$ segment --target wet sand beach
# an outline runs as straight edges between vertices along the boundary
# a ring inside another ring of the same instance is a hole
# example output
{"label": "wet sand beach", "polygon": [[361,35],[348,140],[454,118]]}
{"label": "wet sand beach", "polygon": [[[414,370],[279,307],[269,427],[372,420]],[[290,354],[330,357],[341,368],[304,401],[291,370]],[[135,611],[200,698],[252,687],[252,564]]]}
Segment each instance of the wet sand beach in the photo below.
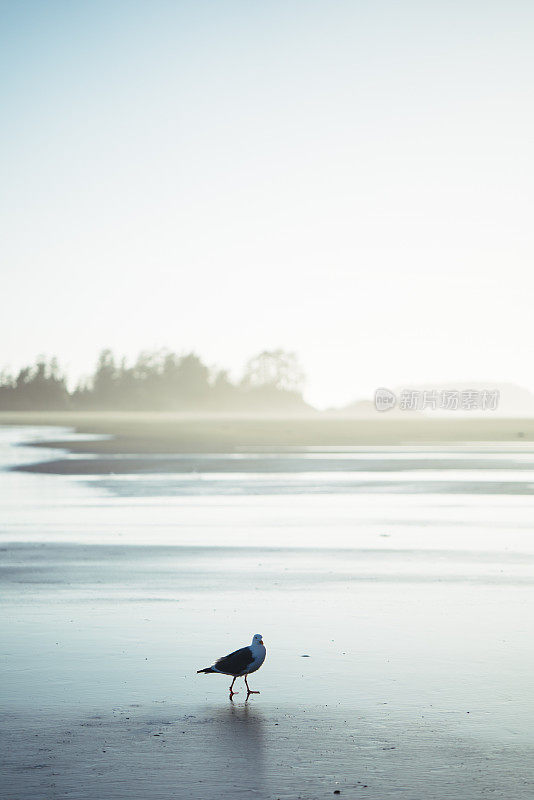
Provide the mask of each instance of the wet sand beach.
{"label": "wet sand beach", "polygon": [[[534,710],[532,619],[534,608],[534,448],[527,444],[438,446],[423,452],[410,446],[345,454],[265,454],[248,459],[237,471],[231,458],[189,461],[178,455],[166,469],[110,470],[109,459],[99,456],[92,471],[78,472],[79,453],[22,445],[32,440],[69,442],[69,430],[7,427],[0,429],[3,490],[1,500],[2,665],[3,709],[1,728],[4,757],[2,798],[147,798],[316,798],[331,797],[439,799],[500,797],[531,798],[534,793],[532,714]],[[269,651],[264,667],[249,680],[262,693],[246,703],[242,688],[230,704],[227,677],[195,674],[217,657],[245,643],[259,630]],[[72,462],[72,473],[52,474],[14,469],[47,461]]]}
{"label": "wet sand beach", "polygon": [[[47,426],[49,430],[48,440],[77,454],[160,454],[257,452],[266,449],[272,452],[283,452],[290,448],[323,448],[340,450],[361,446],[437,445],[476,443],[489,445],[493,443],[518,444],[534,440],[534,419],[502,418],[487,414],[483,417],[427,416],[403,411],[401,417],[378,413],[362,418],[309,411],[306,415],[288,415],[161,412],[5,412],[0,412],[0,425]],[[65,430],[73,430],[82,435],[75,437],[61,435]]]}

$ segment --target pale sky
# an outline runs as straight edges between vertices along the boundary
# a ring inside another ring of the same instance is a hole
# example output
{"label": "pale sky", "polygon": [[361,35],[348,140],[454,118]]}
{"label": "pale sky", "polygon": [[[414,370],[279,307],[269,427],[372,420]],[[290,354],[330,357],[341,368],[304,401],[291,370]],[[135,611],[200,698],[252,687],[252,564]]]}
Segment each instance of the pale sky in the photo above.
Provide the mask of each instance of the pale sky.
{"label": "pale sky", "polygon": [[306,398],[321,407],[371,395],[376,387],[460,381],[510,381],[534,390],[533,341],[534,167],[534,3],[530,0],[437,0],[207,1],[119,0],[5,0],[0,3],[0,94],[2,173],[0,364],[15,369],[40,353],[56,355],[73,377],[89,371],[105,345],[132,358],[139,350],[165,347],[199,353],[207,363],[228,367],[237,375],[248,356],[279,346],[298,352],[308,377]]}

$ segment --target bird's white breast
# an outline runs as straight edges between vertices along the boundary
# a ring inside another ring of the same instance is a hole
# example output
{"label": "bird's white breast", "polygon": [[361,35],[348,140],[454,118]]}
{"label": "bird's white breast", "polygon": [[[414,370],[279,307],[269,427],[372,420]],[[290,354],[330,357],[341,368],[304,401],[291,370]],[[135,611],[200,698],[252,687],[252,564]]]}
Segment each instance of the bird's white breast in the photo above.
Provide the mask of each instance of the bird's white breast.
{"label": "bird's white breast", "polygon": [[254,659],[253,661],[247,669],[247,674],[251,673],[258,670],[262,665],[265,659],[266,655],[266,649],[264,645],[258,645],[257,647],[251,648]]}

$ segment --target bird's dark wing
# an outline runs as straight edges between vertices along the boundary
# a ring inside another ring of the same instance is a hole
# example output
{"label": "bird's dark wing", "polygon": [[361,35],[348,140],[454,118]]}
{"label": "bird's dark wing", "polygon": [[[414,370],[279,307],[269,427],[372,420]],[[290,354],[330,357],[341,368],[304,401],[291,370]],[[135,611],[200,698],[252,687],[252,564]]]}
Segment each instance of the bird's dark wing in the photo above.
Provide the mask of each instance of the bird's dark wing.
{"label": "bird's dark wing", "polygon": [[238,675],[245,670],[253,662],[254,658],[250,647],[245,647],[217,660],[215,666],[222,672],[232,675]]}

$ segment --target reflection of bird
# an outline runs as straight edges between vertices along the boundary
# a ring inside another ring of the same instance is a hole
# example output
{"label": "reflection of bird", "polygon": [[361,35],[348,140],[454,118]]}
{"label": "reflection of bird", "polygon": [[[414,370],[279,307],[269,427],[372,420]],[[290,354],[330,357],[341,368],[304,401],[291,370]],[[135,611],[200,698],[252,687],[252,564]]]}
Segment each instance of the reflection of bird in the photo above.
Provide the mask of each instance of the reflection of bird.
{"label": "reflection of bird", "polygon": [[230,688],[230,700],[235,693],[238,693],[233,691],[233,686],[237,677],[244,676],[247,689],[247,699],[251,693],[258,693],[260,691],[250,690],[247,680],[247,675],[259,669],[262,665],[266,656],[266,649],[260,634],[254,634],[251,645],[240,649],[228,655],[217,660],[213,666],[196,671],[199,673],[219,673],[233,676],[233,680]]}

